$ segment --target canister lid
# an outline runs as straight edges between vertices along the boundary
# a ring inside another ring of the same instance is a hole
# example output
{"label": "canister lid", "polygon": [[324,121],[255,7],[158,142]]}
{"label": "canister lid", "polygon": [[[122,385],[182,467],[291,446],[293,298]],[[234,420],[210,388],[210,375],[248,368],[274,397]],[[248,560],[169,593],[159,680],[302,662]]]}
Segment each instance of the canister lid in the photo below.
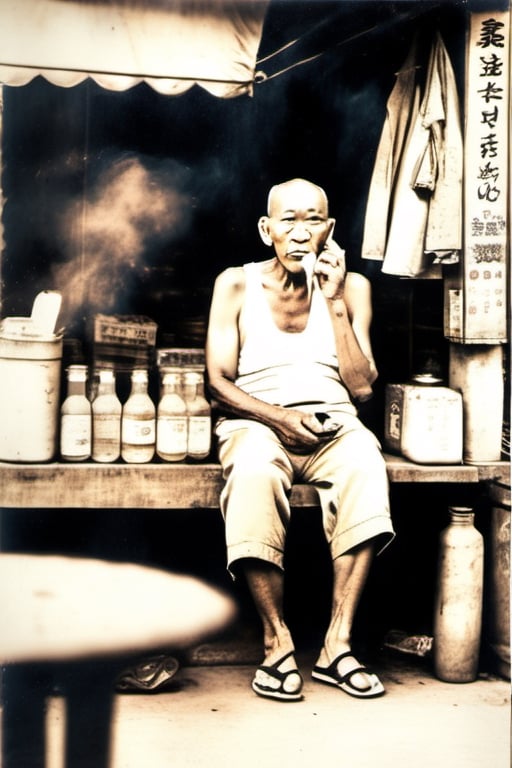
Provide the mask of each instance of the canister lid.
{"label": "canister lid", "polygon": [[63,332],[62,330],[57,333],[50,334],[41,332],[39,328],[35,325],[30,317],[6,317],[0,321],[0,338],[18,341],[28,341],[51,342],[62,339]]}
{"label": "canister lid", "polygon": [[416,385],[423,386],[440,386],[443,382],[443,378],[437,377],[430,373],[419,373],[411,376],[411,382]]}

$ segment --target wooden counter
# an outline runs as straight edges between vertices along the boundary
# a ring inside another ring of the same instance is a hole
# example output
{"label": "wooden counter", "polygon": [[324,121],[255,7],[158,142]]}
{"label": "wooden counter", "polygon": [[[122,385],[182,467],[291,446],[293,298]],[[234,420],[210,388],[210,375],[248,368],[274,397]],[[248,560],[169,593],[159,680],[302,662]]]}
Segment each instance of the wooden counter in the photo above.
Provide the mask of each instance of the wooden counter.
{"label": "wooden counter", "polygon": [[[160,463],[140,464],[103,464],[88,462],[84,463],[13,464],[0,462],[0,508],[139,508],[162,509],[217,508],[222,482],[220,466],[214,463],[192,464],[185,463],[171,464]],[[492,480],[506,484],[510,483],[510,466],[508,462],[477,466],[463,465],[417,465],[397,456],[385,455],[390,483],[475,483]],[[316,490],[310,486],[297,484],[293,487],[291,499],[292,506],[317,506]]]}

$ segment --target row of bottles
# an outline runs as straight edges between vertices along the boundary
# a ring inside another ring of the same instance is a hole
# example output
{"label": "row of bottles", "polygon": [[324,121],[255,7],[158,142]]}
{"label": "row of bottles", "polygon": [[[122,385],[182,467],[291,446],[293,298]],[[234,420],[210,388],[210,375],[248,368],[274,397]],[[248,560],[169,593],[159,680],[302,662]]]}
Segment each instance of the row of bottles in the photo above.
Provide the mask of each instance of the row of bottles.
{"label": "row of bottles", "polygon": [[64,461],[83,461],[90,458],[98,462],[109,463],[121,458],[128,463],[148,463],[156,456],[167,462],[183,461],[187,458],[198,460],[209,456],[211,445],[211,411],[203,391],[203,378],[200,372],[188,371],[183,374],[183,392],[181,392],[181,373],[168,371],[163,374],[161,397],[156,407],[148,392],[148,374],[146,369],[135,369],[131,376],[131,392],[123,406],[116,393],[115,375],[112,369],[100,370],[97,395],[91,403],[86,394],[87,366],[73,364],[67,368],[67,396],[61,407],[61,429],[60,452]]}

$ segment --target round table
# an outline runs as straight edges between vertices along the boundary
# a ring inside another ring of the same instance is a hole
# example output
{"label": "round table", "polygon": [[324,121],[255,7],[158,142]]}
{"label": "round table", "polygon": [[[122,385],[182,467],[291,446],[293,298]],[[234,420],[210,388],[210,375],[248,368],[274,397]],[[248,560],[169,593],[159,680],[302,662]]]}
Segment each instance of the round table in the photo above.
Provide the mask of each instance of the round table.
{"label": "round table", "polygon": [[45,700],[55,680],[67,698],[66,765],[73,768],[108,768],[109,757],[111,709],[115,680],[124,664],[142,651],[175,650],[189,646],[226,626],[234,616],[234,602],[218,590],[192,577],[133,564],[53,555],[0,554],[0,615],[3,621],[0,636],[0,662],[4,665],[2,681],[3,705],[3,729],[2,762],[3,768],[41,768],[44,764],[44,722]]}

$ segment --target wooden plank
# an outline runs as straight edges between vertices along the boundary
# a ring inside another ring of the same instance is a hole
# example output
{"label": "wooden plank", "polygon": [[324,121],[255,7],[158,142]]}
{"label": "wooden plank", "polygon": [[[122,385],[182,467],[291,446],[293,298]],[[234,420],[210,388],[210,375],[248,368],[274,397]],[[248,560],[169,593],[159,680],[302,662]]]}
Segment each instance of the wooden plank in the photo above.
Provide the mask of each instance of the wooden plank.
{"label": "wooden plank", "polygon": [[196,466],[184,464],[174,465],[153,464],[141,465],[118,464],[106,465],[88,463],[78,464],[0,465],[0,506],[6,507],[77,508],[135,508],[174,509],[203,507],[217,508],[222,480],[219,465],[206,465]]}
{"label": "wooden plank", "polygon": [[[138,508],[157,509],[218,508],[219,496],[222,486],[221,470],[218,464],[97,464],[93,463],[75,464],[22,464],[0,463],[0,507],[9,508]],[[494,479],[506,484],[510,482],[510,468],[507,462],[484,466],[452,465],[416,465],[402,458],[386,455],[390,483],[475,483]],[[315,488],[298,484],[293,487],[291,501],[293,506],[316,506],[317,498]]]}
{"label": "wooden plank", "polygon": [[386,463],[390,482],[409,483],[409,482],[448,483],[475,483],[479,481],[479,474],[477,466],[461,465],[423,465],[415,464],[399,456],[385,455]]}

